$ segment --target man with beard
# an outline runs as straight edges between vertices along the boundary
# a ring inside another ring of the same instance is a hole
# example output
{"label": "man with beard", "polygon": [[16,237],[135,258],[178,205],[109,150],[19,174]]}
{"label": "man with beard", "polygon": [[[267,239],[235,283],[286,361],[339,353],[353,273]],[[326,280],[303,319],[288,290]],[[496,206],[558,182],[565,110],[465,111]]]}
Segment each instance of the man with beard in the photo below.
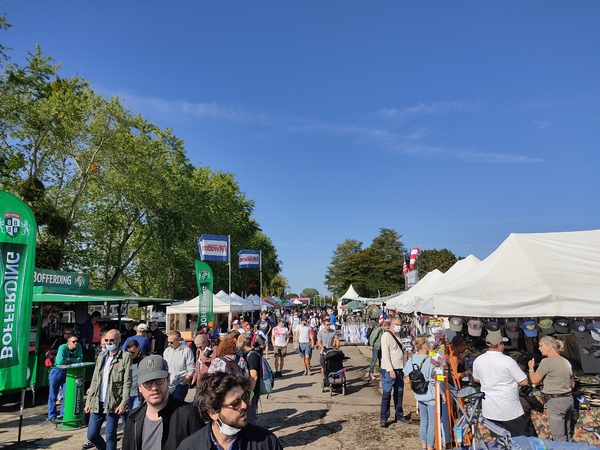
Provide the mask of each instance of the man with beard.
{"label": "man with beard", "polygon": [[402,403],[403,398],[404,378],[403,370],[404,366],[404,357],[403,348],[398,338],[402,325],[400,318],[395,318],[392,325],[392,330],[384,331],[381,341],[381,375],[382,397],[380,413],[380,426],[384,428],[387,427],[387,420],[390,415],[391,400],[393,395],[395,411],[395,418],[394,422],[409,423],[409,421],[404,417]]}
{"label": "man with beard", "polygon": [[177,450],[216,449],[265,450],[283,450],[282,446],[275,435],[268,430],[257,425],[249,424],[247,416],[247,408],[251,401],[250,380],[242,375],[222,372],[202,375],[200,379],[201,393],[199,400],[199,408],[204,418],[210,425],[184,439]]}
{"label": "man with beard", "polygon": [[122,450],[176,450],[181,442],[187,437],[199,430],[204,424],[199,415],[198,410],[188,403],[174,398],[168,393],[169,381],[169,374],[166,362],[160,355],[153,355],[145,358],[140,362],[137,375],[139,390],[145,400],[145,404],[133,412],[128,418],[125,426]]}

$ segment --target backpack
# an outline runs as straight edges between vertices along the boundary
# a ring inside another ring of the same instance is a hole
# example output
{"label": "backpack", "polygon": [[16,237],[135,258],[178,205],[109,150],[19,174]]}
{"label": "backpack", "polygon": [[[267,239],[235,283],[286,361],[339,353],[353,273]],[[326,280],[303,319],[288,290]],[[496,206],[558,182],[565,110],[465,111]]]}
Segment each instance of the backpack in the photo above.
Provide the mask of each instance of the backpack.
{"label": "backpack", "polygon": [[420,365],[413,363],[413,369],[408,375],[411,385],[412,391],[416,394],[426,394],[428,390],[428,383],[422,371],[421,370],[427,358],[425,358]]}
{"label": "backpack", "polygon": [[262,372],[260,382],[260,395],[268,395],[273,391],[274,387],[274,378],[272,369],[266,358],[262,356],[254,350],[252,350],[248,353],[252,352],[256,352],[261,359],[262,368],[261,366]]}
{"label": "backpack", "polygon": [[372,333],[375,329],[376,328],[375,326],[371,326],[367,328],[366,334],[366,338],[368,341]]}
{"label": "backpack", "polygon": [[225,358],[227,357],[221,358],[226,360],[226,363],[225,372],[233,374],[238,374],[243,375],[243,373],[242,368],[238,365],[239,358],[240,357],[236,355],[234,359]]}
{"label": "backpack", "polygon": [[251,344],[253,348],[261,350],[264,350],[266,345],[266,339],[263,337],[261,332],[257,331],[257,332],[253,334],[252,340]]}

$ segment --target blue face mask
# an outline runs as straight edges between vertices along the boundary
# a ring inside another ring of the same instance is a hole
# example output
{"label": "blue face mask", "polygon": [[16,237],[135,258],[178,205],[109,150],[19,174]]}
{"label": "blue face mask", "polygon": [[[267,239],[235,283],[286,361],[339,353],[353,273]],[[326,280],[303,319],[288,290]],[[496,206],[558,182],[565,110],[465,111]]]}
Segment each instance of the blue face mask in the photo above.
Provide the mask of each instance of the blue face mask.
{"label": "blue face mask", "polygon": [[110,352],[115,351],[117,347],[116,344],[109,344],[107,345],[106,346],[106,350]]}

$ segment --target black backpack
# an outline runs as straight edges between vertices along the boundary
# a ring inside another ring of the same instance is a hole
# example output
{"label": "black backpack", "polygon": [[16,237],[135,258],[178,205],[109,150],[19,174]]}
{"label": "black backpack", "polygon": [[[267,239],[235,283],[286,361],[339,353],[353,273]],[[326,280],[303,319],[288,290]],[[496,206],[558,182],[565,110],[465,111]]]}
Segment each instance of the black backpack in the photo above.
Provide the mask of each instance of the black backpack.
{"label": "black backpack", "polygon": [[413,369],[408,375],[411,385],[412,391],[416,394],[423,394],[427,393],[428,389],[428,383],[421,369],[427,359],[426,357],[418,367],[416,363],[412,363]]}

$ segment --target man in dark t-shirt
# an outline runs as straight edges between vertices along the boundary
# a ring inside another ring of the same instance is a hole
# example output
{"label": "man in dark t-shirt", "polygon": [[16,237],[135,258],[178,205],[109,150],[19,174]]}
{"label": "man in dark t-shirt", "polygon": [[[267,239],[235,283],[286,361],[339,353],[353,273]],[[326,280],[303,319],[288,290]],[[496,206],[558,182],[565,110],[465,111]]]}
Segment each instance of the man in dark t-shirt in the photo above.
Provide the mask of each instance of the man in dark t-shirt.
{"label": "man in dark t-shirt", "polygon": [[254,350],[252,346],[252,336],[248,334],[241,334],[238,338],[237,346],[243,351],[243,355],[248,367],[250,383],[250,389],[253,393],[251,403],[248,407],[247,412],[248,422],[257,425],[257,418],[258,402],[260,395],[260,381],[262,378],[262,358],[258,351]]}
{"label": "man in dark t-shirt", "polygon": [[268,316],[266,312],[263,312],[261,316],[261,320],[257,321],[255,328],[255,332],[260,332],[261,336],[266,342],[264,350],[264,354],[268,359],[269,346],[270,338],[270,334],[272,327],[271,323],[268,319]]}

